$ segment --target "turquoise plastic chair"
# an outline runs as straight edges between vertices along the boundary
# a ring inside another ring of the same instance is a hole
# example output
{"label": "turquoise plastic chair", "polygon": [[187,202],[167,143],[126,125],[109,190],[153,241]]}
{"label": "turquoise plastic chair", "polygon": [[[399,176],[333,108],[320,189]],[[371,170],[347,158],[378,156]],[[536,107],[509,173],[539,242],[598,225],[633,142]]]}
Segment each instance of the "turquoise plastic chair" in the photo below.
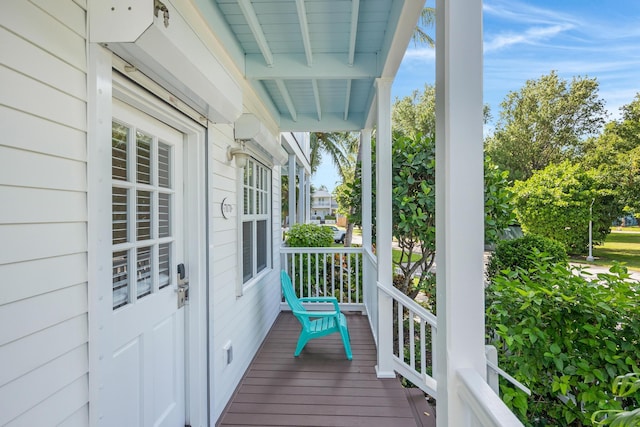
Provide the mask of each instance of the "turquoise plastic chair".
{"label": "turquoise plastic chair", "polygon": [[[298,298],[295,294],[289,275],[283,270],[281,273],[281,284],[284,296],[293,313],[303,326],[299,337],[294,356],[298,357],[309,340],[322,337],[335,332],[339,332],[341,336],[347,358],[352,361],[352,354],[346,316],[340,312],[338,303],[336,297],[318,297]],[[317,302],[332,303],[335,308],[331,311],[309,311],[304,308],[302,302]]]}

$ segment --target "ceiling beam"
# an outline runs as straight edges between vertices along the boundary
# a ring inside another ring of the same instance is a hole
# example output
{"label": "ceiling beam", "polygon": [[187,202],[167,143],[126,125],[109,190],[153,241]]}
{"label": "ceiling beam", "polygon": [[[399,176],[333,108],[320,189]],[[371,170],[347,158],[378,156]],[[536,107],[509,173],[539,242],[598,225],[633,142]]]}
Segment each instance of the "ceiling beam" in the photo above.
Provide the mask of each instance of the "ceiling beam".
{"label": "ceiling beam", "polygon": [[297,12],[301,30],[302,39],[305,51],[308,66],[312,66],[313,60],[310,39],[309,30],[305,5],[304,0],[296,0]]}
{"label": "ceiling beam", "polygon": [[245,75],[246,79],[265,80],[277,79],[294,80],[327,79],[339,79],[343,80],[354,79],[371,79],[379,76],[377,57],[376,53],[355,55],[353,65],[349,66],[344,61],[344,56],[340,57],[332,54],[314,54],[313,59],[313,66],[308,66],[305,55],[301,54],[279,54],[273,55],[273,66],[265,65],[263,57],[259,54],[247,54],[245,58]]}
{"label": "ceiling beam", "polygon": [[345,122],[348,118],[351,93],[352,80],[347,80],[347,84],[345,96],[344,118]]}
{"label": "ceiling beam", "polygon": [[238,4],[248,24],[259,47],[267,66],[271,67],[274,62],[273,55],[266,39],[266,38],[250,0],[238,0]]}
{"label": "ceiling beam", "polygon": [[313,115],[300,114],[296,121],[291,120],[288,116],[283,116],[280,123],[280,131],[283,132],[291,131],[296,132],[336,132],[359,131],[363,128],[364,122],[364,114],[352,112],[348,120],[344,120],[342,113],[324,113],[321,122]]}
{"label": "ceiling beam", "polygon": [[294,105],[291,97],[289,93],[283,80],[277,79],[275,82],[282,96],[291,116],[291,118],[295,123],[297,120],[297,112]]}
{"label": "ceiling beam", "polygon": [[348,65],[353,67],[354,61],[357,30],[359,13],[359,0],[352,0],[351,22],[350,31],[349,51],[348,56]]}
{"label": "ceiling beam", "polygon": [[313,79],[312,81],[313,91],[315,102],[318,119],[319,121],[322,120],[322,113],[320,101],[320,97],[318,85],[317,80]]}

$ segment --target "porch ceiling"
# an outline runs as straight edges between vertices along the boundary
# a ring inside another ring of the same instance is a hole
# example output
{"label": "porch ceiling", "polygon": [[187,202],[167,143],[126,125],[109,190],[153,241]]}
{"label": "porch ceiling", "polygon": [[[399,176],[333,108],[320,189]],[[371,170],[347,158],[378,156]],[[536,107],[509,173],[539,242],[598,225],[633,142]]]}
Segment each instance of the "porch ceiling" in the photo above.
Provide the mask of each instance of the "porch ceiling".
{"label": "porch ceiling", "polygon": [[281,131],[324,131],[359,130],[364,128],[374,101],[376,78],[394,78],[424,3],[424,0],[195,0],[214,32],[230,50],[232,58],[280,124]]}

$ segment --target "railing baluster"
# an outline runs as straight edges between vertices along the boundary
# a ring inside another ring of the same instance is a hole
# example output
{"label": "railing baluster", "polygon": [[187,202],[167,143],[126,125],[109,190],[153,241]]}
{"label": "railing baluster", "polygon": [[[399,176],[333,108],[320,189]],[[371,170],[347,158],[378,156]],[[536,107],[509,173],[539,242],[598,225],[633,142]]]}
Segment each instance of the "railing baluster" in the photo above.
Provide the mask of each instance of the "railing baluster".
{"label": "railing baluster", "polygon": [[327,296],[327,273],[326,269],[327,263],[327,255],[325,252],[323,255],[323,296]]}
{"label": "railing baluster", "polygon": [[345,257],[347,258],[347,270],[349,274],[348,273],[347,280],[348,285],[347,283],[348,295],[347,293],[348,302],[350,303],[352,302],[351,297],[352,292],[351,287],[351,275],[352,277],[351,270],[351,258],[350,254],[345,253]]}
{"label": "railing baluster", "polygon": [[414,315],[413,311],[409,308],[409,319],[408,317],[409,322],[410,354],[410,365],[412,369],[415,369],[415,332],[414,319]]}
{"label": "railing baluster", "polygon": [[320,265],[318,262],[318,258],[320,258],[320,254],[315,254],[316,266],[316,296],[320,296],[320,272],[318,271],[320,267]]}
{"label": "railing baluster", "polygon": [[398,334],[398,357],[404,362],[405,358],[404,357],[404,332],[403,321],[404,307],[398,300],[397,305],[397,312]]}
{"label": "railing baluster", "polygon": [[432,352],[431,363],[432,373],[435,374],[436,370],[436,327],[432,325],[431,330],[431,334]]}
{"label": "railing baluster", "polygon": [[[426,372],[426,339],[425,326],[426,322],[420,317],[420,340],[421,344],[420,348],[421,354],[421,368],[420,373],[424,375]],[[432,358],[434,356],[432,353]]]}
{"label": "railing baluster", "polygon": [[356,302],[360,303],[364,301],[361,300],[360,293],[360,262],[362,254],[356,254],[355,256],[356,264],[356,268],[355,266],[356,271],[355,275],[356,287]]}
{"label": "railing baluster", "polygon": [[331,296],[335,296],[335,262],[336,256],[333,252],[332,254],[331,261]]}
{"label": "railing baluster", "polygon": [[344,287],[344,276],[343,272],[344,268],[344,255],[341,251],[339,254],[340,264],[339,270],[340,292],[340,297],[339,301],[344,304],[344,291],[343,293]]}

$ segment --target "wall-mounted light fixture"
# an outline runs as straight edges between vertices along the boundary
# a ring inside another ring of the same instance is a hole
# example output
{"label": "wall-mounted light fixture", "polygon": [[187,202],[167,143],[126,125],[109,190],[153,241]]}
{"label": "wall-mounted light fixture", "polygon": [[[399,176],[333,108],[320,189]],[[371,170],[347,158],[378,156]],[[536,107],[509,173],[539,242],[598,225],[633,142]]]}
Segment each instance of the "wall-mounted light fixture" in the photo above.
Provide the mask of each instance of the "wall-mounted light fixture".
{"label": "wall-mounted light fixture", "polygon": [[230,146],[228,146],[227,151],[227,158],[230,163],[235,156],[235,163],[238,168],[243,168],[246,166],[249,154],[245,149],[245,141],[237,141],[242,145],[238,148],[233,148]]}

